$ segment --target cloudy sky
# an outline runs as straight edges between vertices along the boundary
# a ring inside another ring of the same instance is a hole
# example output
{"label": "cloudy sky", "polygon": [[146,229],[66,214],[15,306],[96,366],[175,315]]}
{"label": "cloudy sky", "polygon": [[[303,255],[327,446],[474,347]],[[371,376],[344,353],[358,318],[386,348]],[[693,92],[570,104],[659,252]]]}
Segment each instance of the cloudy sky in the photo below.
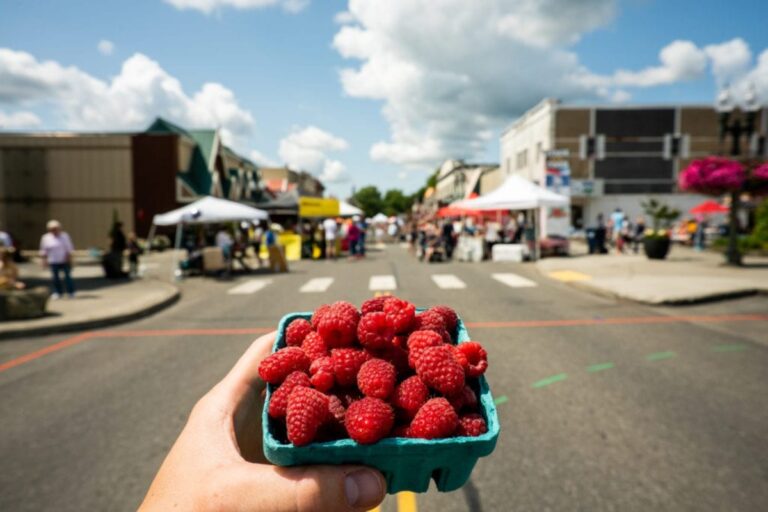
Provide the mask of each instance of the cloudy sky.
{"label": "cloudy sky", "polygon": [[497,162],[500,130],[546,95],[572,103],[712,103],[719,87],[729,83],[738,97],[753,83],[762,102],[768,103],[768,3],[763,1],[547,0],[134,0],[130,2],[71,0],[0,0],[0,130],[55,130],[115,131],[144,129],[158,115],[188,127],[219,127],[227,143],[262,164],[283,163],[320,175],[340,197],[366,184],[415,190],[445,157]]}

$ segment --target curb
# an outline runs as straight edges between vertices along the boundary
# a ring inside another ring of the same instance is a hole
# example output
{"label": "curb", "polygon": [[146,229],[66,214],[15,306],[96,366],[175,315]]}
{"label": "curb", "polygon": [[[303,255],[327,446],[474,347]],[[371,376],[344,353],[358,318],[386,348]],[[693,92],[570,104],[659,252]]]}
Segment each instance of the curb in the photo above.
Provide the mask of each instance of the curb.
{"label": "curb", "polygon": [[30,336],[39,336],[51,334],[56,334],[100,327],[110,326],[134,320],[152,315],[176,303],[181,298],[181,293],[178,287],[174,287],[175,289],[172,294],[160,301],[140,309],[112,316],[88,320],[77,321],[60,325],[55,325],[25,328],[18,328],[8,331],[0,332],[0,340],[4,340]]}

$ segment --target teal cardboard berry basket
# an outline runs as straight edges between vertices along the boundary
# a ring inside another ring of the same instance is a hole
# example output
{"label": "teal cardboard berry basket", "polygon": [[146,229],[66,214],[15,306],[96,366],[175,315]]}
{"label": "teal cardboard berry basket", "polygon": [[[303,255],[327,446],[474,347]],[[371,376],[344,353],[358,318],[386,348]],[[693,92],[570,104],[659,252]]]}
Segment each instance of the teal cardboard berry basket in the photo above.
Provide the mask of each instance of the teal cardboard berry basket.
{"label": "teal cardboard berry basket", "polygon": [[[262,414],[264,454],[269,461],[280,466],[323,464],[358,464],[378,468],[386,478],[388,494],[403,491],[424,492],[428,490],[430,480],[434,480],[439,491],[446,492],[458,489],[467,481],[478,459],[493,452],[499,435],[499,421],[489,386],[485,377],[476,378],[480,412],[486,421],[488,432],[476,437],[458,437],[434,440],[403,438],[387,438],[370,445],[362,445],[350,439],[313,443],[298,448],[286,441],[281,441],[276,434],[275,423],[268,415],[268,406],[274,387],[269,384]],[[273,352],[285,346],[285,330],[289,323],[297,318],[311,319],[311,313],[292,313],[283,317],[279,325],[277,338],[273,348]],[[469,334],[460,318],[457,329],[458,343],[469,340]]]}

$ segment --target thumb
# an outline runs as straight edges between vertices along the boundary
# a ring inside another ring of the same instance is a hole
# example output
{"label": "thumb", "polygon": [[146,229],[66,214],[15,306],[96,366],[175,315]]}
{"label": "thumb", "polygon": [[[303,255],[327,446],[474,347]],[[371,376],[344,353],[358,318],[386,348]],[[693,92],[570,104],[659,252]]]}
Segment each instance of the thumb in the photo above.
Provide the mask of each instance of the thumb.
{"label": "thumb", "polygon": [[305,512],[346,511],[353,512],[369,510],[382,502],[386,492],[386,483],[382,474],[374,469],[362,466],[314,466],[282,467],[258,464],[244,464],[237,486],[243,491],[231,493],[231,497],[239,496],[236,510],[267,510],[277,512]]}

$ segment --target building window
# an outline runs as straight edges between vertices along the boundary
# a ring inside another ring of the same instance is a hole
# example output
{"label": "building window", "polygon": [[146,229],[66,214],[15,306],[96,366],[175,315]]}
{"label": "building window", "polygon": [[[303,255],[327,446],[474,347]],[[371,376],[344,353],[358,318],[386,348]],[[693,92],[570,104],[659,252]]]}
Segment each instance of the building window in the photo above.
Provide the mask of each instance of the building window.
{"label": "building window", "polygon": [[526,149],[517,153],[516,162],[516,167],[517,169],[521,169],[527,166],[527,149]]}

